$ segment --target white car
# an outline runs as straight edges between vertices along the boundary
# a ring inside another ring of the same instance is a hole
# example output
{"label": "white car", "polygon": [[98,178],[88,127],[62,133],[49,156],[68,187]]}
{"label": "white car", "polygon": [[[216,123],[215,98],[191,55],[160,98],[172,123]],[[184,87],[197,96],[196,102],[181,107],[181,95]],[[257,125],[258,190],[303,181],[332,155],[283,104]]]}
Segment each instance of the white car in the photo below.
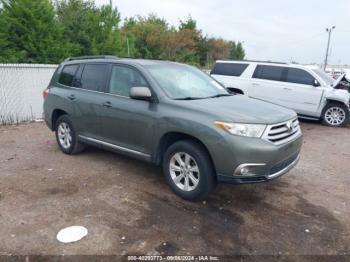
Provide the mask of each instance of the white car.
{"label": "white car", "polygon": [[227,88],[233,92],[243,94],[253,98],[259,99],[290,108],[296,111],[301,118],[316,119],[322,120],[324,124],[336,127],[345,126],[349,121],[349,112],[350,95],[347,91],[335,89],[340,80],[334,80],[318,67],[302,66],[303,65],[253,61],[217,61],[211,72],[211,76],[221,83]]}

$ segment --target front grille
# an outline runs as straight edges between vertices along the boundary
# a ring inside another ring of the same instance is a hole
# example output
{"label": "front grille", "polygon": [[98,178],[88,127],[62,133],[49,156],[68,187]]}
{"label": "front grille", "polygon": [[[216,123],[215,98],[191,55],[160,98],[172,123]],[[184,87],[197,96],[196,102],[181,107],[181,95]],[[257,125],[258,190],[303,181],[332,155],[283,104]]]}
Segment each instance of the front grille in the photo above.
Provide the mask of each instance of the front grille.
{"label": "front grille", "polygon": [[297,118],[291,120],[277,124],[271,125],[268,126],[265,131],[262,138],[266,140],[271,142],[276,145],[280,145],[288,142],[294,139],[300,135],[301,134],[301,130],[299,124],[299,122]]}

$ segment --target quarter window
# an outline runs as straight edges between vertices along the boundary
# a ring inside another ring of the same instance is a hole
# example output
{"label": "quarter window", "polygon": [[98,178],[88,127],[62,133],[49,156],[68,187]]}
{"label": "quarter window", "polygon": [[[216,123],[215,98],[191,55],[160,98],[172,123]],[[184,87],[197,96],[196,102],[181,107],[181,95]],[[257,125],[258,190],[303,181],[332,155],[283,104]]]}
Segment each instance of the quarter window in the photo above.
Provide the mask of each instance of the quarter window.
{"label": "quarter window", "polygon": [[132,87],[147,86],[147,84],[145,80],[138,71],[129,67],[117,65],[114,65],[112,68],[111,77],[109,87],[109,93],[121,96],[129,97],[130,88]]}
{"label": "quarter window", "polygon": [[253,73],[253,78],[265,79],[267,80],[282,81],[282,78],[283,72],[285,68],[284,67],[274,66],[262,65],[258,65],[255,70],[254,75]]}
{"label": "quarter window", "polygon": [[241,76],[241,75],[248,66],[248,64],[236,63],[216,63],[211,73],[211,74],[220,75],[237,76]]}
{"label": "quarter window", "polygon": [[106,76],[107,66],[106,64],[86,64],[83,70],[82,76],[81,79],[81,87],[84,89],[95,91],[101,91],[104,89]]}
{"label": "quarter window", "polygon": [[79,66],[80,65],[66,65],[62,70],[62,71],[59,78],[59,83],[67,86],[72,86],[72,83],[76,72]]}
{"label": "quarter window", "polygon": [[290,83],[294,83],[308,85],[313,85],[314,79],[315,81],[314,77],[304,70],[296,68],[289,68],[288,71],[286,78],[286,81]]}

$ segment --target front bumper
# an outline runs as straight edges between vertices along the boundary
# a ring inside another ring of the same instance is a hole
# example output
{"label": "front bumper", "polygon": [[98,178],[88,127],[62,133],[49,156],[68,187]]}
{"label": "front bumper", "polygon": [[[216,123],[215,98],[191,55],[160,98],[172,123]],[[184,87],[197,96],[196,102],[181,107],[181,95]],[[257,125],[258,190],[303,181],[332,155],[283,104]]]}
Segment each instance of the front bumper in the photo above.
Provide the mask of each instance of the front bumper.
{"label": "front bumper", "polygon": [[227,183],[240,184],[249,183],[253,183],[266,182],[272,180],[281,176],[289,172],[292,168],[296,166],[299,161],[300,157],[299,152],[298,154],[291,157],[280,163],[279,163],[272,168],[268,174],[264,175],[242,176],[230,176],[218,175],[218,181],[220,182]]}
{"label": "front bumper", "polygon": [[[220,182],[241,184],[244,183],[251,183],[266,182],[281,176],[285,174],[293,168],[299,161],[299,156],[302,144],[302,134],[293,140],[281,145],[276,146],[269,142],[259,139],[250,139],[226,137],[232,141],[225,140],[227,147],[222,146],[218,148],[227,148],[226,154],[221,154],[221,158],[215,160],[218,181]],[[244,173],[241,168],[248,166],[248,172]],[[230,150],[228,144],[232,146]]]}

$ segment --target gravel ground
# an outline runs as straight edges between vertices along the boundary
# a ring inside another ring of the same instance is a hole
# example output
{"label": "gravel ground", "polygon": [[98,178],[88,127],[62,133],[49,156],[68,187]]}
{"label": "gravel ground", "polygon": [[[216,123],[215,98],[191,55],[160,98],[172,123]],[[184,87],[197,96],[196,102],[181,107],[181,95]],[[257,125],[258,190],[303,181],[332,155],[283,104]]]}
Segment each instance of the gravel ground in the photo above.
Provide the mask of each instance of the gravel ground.
{"label": "gravel ground", "polygon": [[[206,201],[195,203],[187,202],[175,196],[166,185],[159,168],[120,155],[89,147],[82,155],[70,156],[61,153],[52,134],[42,122],[15,126],[0,127],[0,255],[17,254],[69,255],[74,254],[115,255],[159,254],[196,255],[206,254],[215,255],[251,254],[268,255],[335,255],[350,254],[350,128],[329,128],[316,123],[302,123],[304,142],[300,163],[289,174],[268,183],[248,185],[219,185]],[[89,235],[77,243],[63,244],[55,240],[58,230],[71,225],[83,225],[89,230]]]}

